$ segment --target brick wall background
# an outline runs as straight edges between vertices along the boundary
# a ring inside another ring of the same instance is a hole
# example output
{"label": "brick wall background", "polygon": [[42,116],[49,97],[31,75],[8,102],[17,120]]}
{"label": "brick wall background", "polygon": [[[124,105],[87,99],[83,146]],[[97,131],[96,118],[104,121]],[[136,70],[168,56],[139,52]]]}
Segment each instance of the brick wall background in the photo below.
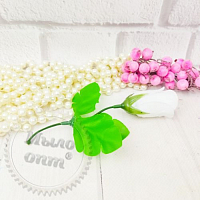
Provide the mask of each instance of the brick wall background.
{"label": "brick wall background", "polygon": [[168,55],[174,58],[184,58],[191,59],[195,65],[200,64],[200,0],[108,0],[106,1],[100,0],[36,0],[32,1],[22,0],[0,0],[0,64],[18,64],[30,60],[40,63],[44,60],[65,62],[67,64],[81,65],[86,63],[91,59],[96,59],[96,57],[112,57],[116,56],[120,53],[128,54],[133,47],[145,48],[146,47],[152,48],[155,52],[154,57],[157,58]]}

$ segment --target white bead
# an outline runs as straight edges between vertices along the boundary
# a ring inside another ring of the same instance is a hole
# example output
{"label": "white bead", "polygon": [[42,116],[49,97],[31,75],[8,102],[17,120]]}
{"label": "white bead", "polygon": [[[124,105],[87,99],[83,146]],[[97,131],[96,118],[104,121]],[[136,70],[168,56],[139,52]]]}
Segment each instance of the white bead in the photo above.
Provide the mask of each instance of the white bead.
{"label": "white bead", "polygon": [[77,89],[76,88],[72,88],[72,94],[76,94],[77,93]]}
{"label": "white bead", "polygon": [[37,124],[37,117],[35,116],[31,116],[28,121],[29,121],[30,124],[33,125]]}
{"label": "white bead", "polygon": [[139,84],[134,84],[134,87],[132,87],[136,90],[139,90],[140,88]]}
{"label": "white bead", "polygon": [[79,82],[83,80],[83,75],[82,74],[78,74],[77,77],[77,79]]}
{"label": "white bead", "polygon": [[22,126],[18,123],[12,123],[11,128],[11,130],[15,131],[19,131],[21,127]]}
{"label": "white bead", "polygon": [[61,108],[63,106],[63,102],[59,100],[58,99],[55,103],[57,107],[57,108]]}
{"label": "white bead", "polygon": [[92,79],[92,75],[89,73],[87,74],[85,75],[87,76],[85,76],[87,80],[91,80]]}
{"label": "white bead", "polygon": [[33,101],[36,105],[37,104],[41,102],[41,99],[39,97],[35,96],[33,97]]}
{"label": "white bead", "polygon": [[19,109],[18,114],[20,116],[25,116],[26,114],[26,110],[24,109]]}
{"label": "white bead", "polygon": [[67,109],[71,109],[72,103],[68,101],[65,103],[65,108]]}
{"label": "white bead", "polygon": [[114,68],[115,69],[111,69],[111,74],[113,75],[117,75],[118,71],[118,70]]}
{"label": "white bead", "polygon": [[104,81],[106,84],[110,84],[112,81],[112,79],[108,77],[104,79]]}
{"label": "white bead", "polygon": [[122,83],[121,82],[121,80],[118,76],[116,79],[115,77],[115,82],[118,84]]}
{"label": "white bead", "polygon": [[14,98],[14,102],[16,105],[20,105],[21,103],[21,102],[20,98],[16,98],[15,100]]}
{"label": "white bead", "polygon": [[27,118],[25,117],[21,117],[19,120],[19,121],[21,124],[25,124],[27,122]]}
{"label": "white bead", "polygon": [[41,105],[44,106],[45,106],[49,103],[48,102],[46,99],[42,99],[41,101]]}
{"label": "white bead", "polygon": [[71,118],[74,114],[73,110],[71,109],[68,114]]}
{"label": "white bead", "polygon": [[106,91],[106,95],[108,95],[108,96],[112,94],[112,90],[108,89]]}
{"label": "white bead", "polygon": [[110,70],[106,70],[105,74],[107,77],[111,77],[111,71]]}
{"label": "white bead", "polygon": [[92,68],[89,67],[85,68],[85,72],[88,73],[92,72],[91,71],[91,69]]}
{"label": "white bead", "polygon": [[10,112],[13,114],[17,113],[18,111],[17,107],[13,106],[12,108],[11,106]]}
{"label": "white bead", "polygon": [[57,108],[55,103],[52,103],[50,106],[51,110],[56,110]]}
{"label": "white bead", "polygon": [[63,114],[57,114],[56,117],[61,119],[65,118],[63,116]]}
{"label": "white bead", "polygon": [[1,131],[4,132],[9,132],[10,130],[10,128],[9,123],[5,122],[5,124],[4,122],[2,126],[1,124]]}
{"label": "white bead", "polygon": [[101,71],[100,74],[101,77],[105,77],[106,75],[105,71]]}
{"label": "white bead", "polygon": [[8,85],[4,87],[4,91],[6,92],[10,92],[11,89],[10,86],[9,87]]}
{"label": "white bead", "polygon": [[3,99],[6,100],[9,98],[9,94],[3,94]]}
{"label": "white bead", "polygon": [[65,79],[67,80],[65,81],[67,85],[73,84],[71,83],[73,82],[71,78],[67,78],[69,79]]}
{"label": "white bead", "polygon": [[18,115],[12,115],[11,120],[13,121],[17,121],[18,119]]}
{"label": "white bead", "polygon": [[39,88],[35,85],[31,85],[30,88],[32,91],[35,91]]}
{"label": "white bead", "polygon": [[6,119],[8,114],[7,112],[3,112],[1,116],[2,116],[3,119]]}
{"label": "white bead", "polygon": [[38,122],[41,123],[45,123],[46,121],[46,117],[42,115],[38,117]]}
{"label": "white bead", "polygon": [[81,84],[77,83],[76,82],[75,87],[78,91],[79,90],[81,89]]}
{"label": "white bead", "polygon": [[27,113],[28,116],[33,116],[34,115],[34,111],[32,110],[28,110]]}
{"label": "white bead", "polygon": [[122,82],[120,84],[120,88],[124,89],[125,87],[126,89],[126,84]]}
{"label": "white bead", "polygon": [[107,65],[109,62],[109,60],[105,60],[107,59],[103,60],[103,62],[101,62],[105,65]]}
{"label": "white bead", "polygon": [[67,101],[68,100],[71,100],[73,95],[70,93],[69,92],[66,96]]}
{"label": "white bead", "polygon": [[120,87],[117,85],[116,84],[113,88],[114,91],[116,92],[120,91]]}
{"label": "white bead", "polygon": [[147,85],[140,85],[140,90],[146,90],[147,89]]}
{"label": "white bead", "polygon": [[35,113],[38,115],[42,115],[43,111],[43,109],[39,107],[35,109]]}
{"label": "white bead", "polygon": [[23,127],[23,131],[30,131],[31,129],[31,128],[30,124],[24,124]]}
{"label": "white bead", "polygon": [[34,107],[33,106],[33,102],[32,101],[28,101],[27,103],[27,107],[30,108]]}
{"label": "white bead", "polygon": [[53,118],[53,114],[51,112],[47,111],[46,111],[45,115],[47,119],[51,120]]}
{"label": "white bead", "polygon": [[128,83],[128,87],[132,88],[134,85],[133,83]]}
{"label": "white bead", "polygon": [[110,63],[109,61],[109,65],[112,67],[113,67],[115,66],[115,62],[111,61]]}
{"label": "white bead", "polygon": [[113,62],[118,62],[119,61],[119,57],[115,57],[113,60],[115,61]]}
{"label": "white bead", "polygon": [[124,62],[117,62],[117,67],[121,67],[123,63]]}

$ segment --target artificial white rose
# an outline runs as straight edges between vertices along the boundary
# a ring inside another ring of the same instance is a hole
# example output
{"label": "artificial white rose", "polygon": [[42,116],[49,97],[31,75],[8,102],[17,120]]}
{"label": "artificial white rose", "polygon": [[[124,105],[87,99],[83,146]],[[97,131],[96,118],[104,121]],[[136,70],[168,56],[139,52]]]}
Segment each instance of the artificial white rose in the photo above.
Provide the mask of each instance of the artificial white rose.
{"label": "artificial white rose", "polygon": [[138,115],[136,116],[143,117],[161,117],[163,116],[168,117],[172,117],[174,116],[174,112],[177,107],[178,103],[178,97],[175,91],[169,90],[164,91],[164,88],[162,88],[158,90],[151,90],[139,92],[134,93],[134,94],[127,97],[123,104],[123,109],[124,109],[131,114]]}

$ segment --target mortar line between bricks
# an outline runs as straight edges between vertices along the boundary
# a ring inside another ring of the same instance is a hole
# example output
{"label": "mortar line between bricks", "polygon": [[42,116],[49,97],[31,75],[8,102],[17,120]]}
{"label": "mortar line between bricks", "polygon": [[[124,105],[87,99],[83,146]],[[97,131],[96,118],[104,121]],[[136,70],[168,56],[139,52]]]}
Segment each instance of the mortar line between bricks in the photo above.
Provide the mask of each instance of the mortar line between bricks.
{"label": "mortar line between bricks", "polygon": [[41,53],[41,62],[45,60],[48,60],[48,52],[46,51],[48,51],[47,47],[47,43],[46,34],[43,32],[41,32],[39,36],[40,49]]}
{"label": "mortar line between bricks", "polygon": [[181,31],[179,30],[185,31],[189,30],[190,31],[194,31],[199,30],[200,26],[196,25],[188,26],[184,26],[166,25],[166,26],[162,24],[157,25],[155,24],[132,24],[134,23],[128,24],[112,24],[108,25],[102,24],[104,25],[80,24],[61,24],[45,22],[38,23],[26,22],[22,23],[18,23],[12,22],[14,23],[7,23],[9,24],[1,23],[0,24],[0,30],[16,30],[16,28],[20,29],[21,30],[27,30],[34,29],[39,30],[54,31],[59,30],[57,31],[68,30],[74,30],[85,31],[94,30],[98,31],[100,30],[105,31],[109,30],[109,32],[118,31],[122,31],[122,27],[123,28],[123,32],[128,31],[156,31]]}
{"label": "mortar line between bricks", "polygon": [[169,20],[170,12],[171,12],[173,7],[176,3],[179,0],[163,0],[163,3],[160,10],[160,14],[158,19],[157,24],[160,25],[166,26],[169,25],[168,18]]}
{"label": "mortar line between bricks", "polygon": [[101,157],[99,154],[99,164],[100,174],[101,188],[101,200],[104,200],[104,196],[103,185],[103,177],[102,172],[101,161]]}
{"label": "mortar line between bricks", "polygon": [[193,50],[196,37],[196,34],[194,33],[193,32],[190,38],[187,50],[186,55],[186,59],[191,59],[192,51]]}

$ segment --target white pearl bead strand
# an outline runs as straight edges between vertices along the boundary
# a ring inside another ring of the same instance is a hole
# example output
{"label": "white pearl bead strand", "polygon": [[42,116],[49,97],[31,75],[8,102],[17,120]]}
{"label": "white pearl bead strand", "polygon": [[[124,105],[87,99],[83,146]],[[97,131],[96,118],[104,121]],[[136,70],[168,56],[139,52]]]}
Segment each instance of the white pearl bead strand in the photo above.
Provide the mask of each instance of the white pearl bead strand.
{"label": "white pearl bead strand", "polygon": [[[49,62],[45,61],[42,65],[37,65],[31,62],[30,61],[24,64],[13,66],[7,65],[3,67],[0,67],[0,136],[3,136],[10,131],[30,131],[32,127],[38,123],[44,123],[55,118],[59,118],[62,120],[67,120],[73,116],[72,103],[71,101],[75,93],[77,93],[83,87],[92,82],[97,82],[99,85],[103,94],[110,95],[114,92],[117,92],[126,87],[132,87],[137,90],[144,90],[148,87],[146,85],[132,84],[131,83],[127,84],[121,82],[121,66],[125,61],[131,58],[120,53],[120,56],[112,59],[107,57],[104,60],[99,58],[94,61],[90,61],[87,65],[77,68],[65,65],[59,62]],[[59,110],[59,114],[55,113]]]}

